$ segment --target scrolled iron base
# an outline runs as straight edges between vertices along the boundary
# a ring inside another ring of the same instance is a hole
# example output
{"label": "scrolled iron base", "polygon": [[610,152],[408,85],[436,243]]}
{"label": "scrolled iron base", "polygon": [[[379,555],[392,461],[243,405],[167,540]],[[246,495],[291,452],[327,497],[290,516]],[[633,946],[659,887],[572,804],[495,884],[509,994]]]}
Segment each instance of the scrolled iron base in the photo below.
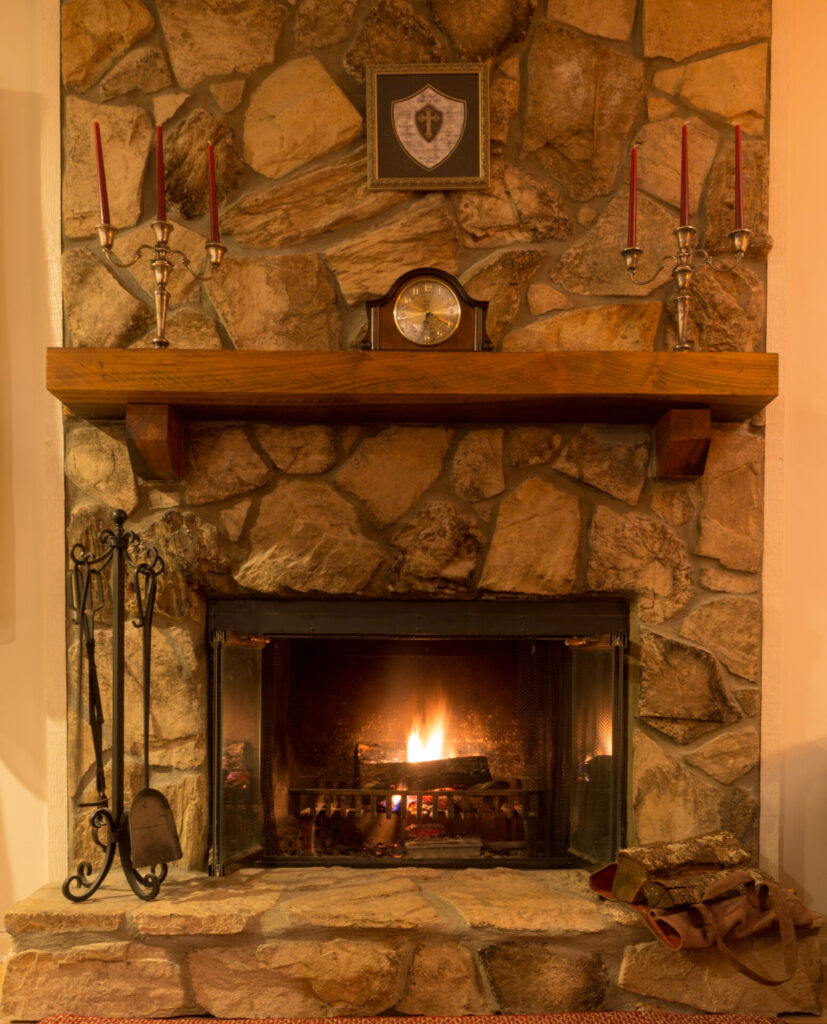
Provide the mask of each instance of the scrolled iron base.
{"label": "scrolled iron base", "polygon": [[[147,901],[154,899],[158,894],[168,872],[168,864],[152,865],[146,873],[139,872],[132,863],[130,838],[127,813],[123,815],[118,829],[108,809],[99,809],[90,818],[93,841],[105,851],[103,864],[96,875],[92,877],[94,869],[92,863],[86,860],[80,862],[74,874],[69,875],[63,882],[61,891],[64,897],[73,902],[82,902],[91,897],[99,888],[107,876],[114,862],[117,852],[127,882],[136,896]],[[106,841],[101,840],[100,831],[106,827]]]}
{"label": "scrolled iron base", "polygon": [[[114,839],[116,831],[112,817],[108,809],[97,809],[89,819],[93,841],[105,851],[104,861],[97,875],[91,877],[94,869],[92,863],[86,860],[80,862],[75,873],[66,878],[62,886],[62,894],[72,902],[83,902],[96,892],[108,874],[114,860],[117,844]],[[107,828],[107,839],[105,843],[98,834],[102,828]]]}

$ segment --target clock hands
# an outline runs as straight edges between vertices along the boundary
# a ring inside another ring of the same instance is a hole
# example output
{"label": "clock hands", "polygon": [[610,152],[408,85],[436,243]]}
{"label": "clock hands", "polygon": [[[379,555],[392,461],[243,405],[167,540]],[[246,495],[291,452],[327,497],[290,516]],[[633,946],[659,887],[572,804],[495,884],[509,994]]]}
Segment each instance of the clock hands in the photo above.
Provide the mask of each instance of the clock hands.
{"label": "clock hands", "polygon": [[446,317],[433,312],[429,311],[428,315],[432,316],[434,319],[438,320],[443,323],[451,325],[451,321]]}
{"label": "clock hands", "polygon": [[451,325],[450,319],[431,310],[422,310],[420,307],[398,312],[398,319],[413,322],[421,321],[427,328],[428,324],[428,318],[446,324]]}

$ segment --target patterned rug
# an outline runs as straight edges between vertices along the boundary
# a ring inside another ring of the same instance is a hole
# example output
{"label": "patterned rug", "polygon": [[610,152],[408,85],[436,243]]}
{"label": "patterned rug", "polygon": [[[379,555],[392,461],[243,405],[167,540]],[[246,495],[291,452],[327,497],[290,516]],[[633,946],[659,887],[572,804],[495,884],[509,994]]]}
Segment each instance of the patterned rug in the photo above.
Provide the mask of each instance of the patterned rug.
{"label": "patterned rug", "polygon": [[[767,1024],[768,1020],[778,1024],[778,1018],[736,1014],[681,1014],[644,1010],[624,1012],[580,1012],[532,1015],[483,1015],[468,1017],[434,1016],[430,1017],[358,1017],[291,1018],[291,1024],[388,1024],[416,1021],[426,1021],[430,1024],[504,1024],[505,1020],[513,1024],[699,1024],[699,1018],[703,1017],[703,1024]],[[53,1015],[42,1020],[39,1024],[154,1024],[151,1020],[144,1018],[124,1018],[60,1015]],[[231,1019],[221,1018],[225,1024],[284,1024],[285,1018],[272,1018],[253,1020],[247,1018]],[[171,1018],[184,1024],[214,1024],[216,1018],[208,1017]]]}

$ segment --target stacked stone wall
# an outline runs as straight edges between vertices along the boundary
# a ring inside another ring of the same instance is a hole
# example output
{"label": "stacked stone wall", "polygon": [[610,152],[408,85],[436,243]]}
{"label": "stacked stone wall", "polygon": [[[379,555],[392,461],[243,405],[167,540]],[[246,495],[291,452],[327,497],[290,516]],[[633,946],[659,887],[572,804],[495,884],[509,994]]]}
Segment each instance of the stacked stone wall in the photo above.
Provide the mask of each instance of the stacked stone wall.
{"label": "stacked stone wall", "polygon": [[[748,258],[730,275],[699,271],[690,331],[706,350],[758,351],[765,345],[769,0],[718,0],[697,17],[664,0],[484,0],[233,0],[65,0],[63,12],[65,345],[148,347],[154,321],[147,263],[116,272],[103,259],[93,233],[99,218],[91,125],[101,124],[118,254],[125,257],[149,238],[154,213],[153,122],[164,125],[171,241],[198,264],[207,227],[206,141],[215,143],[226,263],[206,287],[175,270],[168,335],[174,348],[350,349],[366,331],[364,299],[383,293],[399,274],[415,266],[438,265],[459,276],[472,296],[490,301],[488,329],[496,349],[660,349],[675,339],[666,272],[644,289],[631,284],[622,264],[629,150],[639,144],[639,233],[645,277],[676,243],[681,124],[690,125],[690,216],[711,254],[726,253],[733,208],[733,122],[743,125],[746,222],[753,232]],[[635,613],[631,833],[643,841],[727,825],[755,850],[757,811],[763,429],[760,421],[716,427],[705,474],[698,481],[657,481],[649,429],[593,424],[297,425],[247,422],[190,425],[186,474],[179,483],[159,485],[132,475],[121,424],[89,424],[69,417],[66,426],[67,538],[89,544],[117,506],[128,511],[131,527],[162,551],[168,564],[159,599],[151,753],[155,783],[169,796],[181,830],[187,865],[202,868],[206,857],[205,600],[211,595],[521,598],[610,593],[628,596]],[[366,189],[364,76],[367,63],[484,60],[491,74],[491,187],[465,192],[370,192]],[[70,670],[70,788],[73,801],[88,798],[95,777],[81,694]],[[128,783],[140,786],[138,715],[128,723]],[[127,685],[130,707],[138,707],[137,639],[131,638]],[[73,861],[87,850],[85,815],[77,811]]]}

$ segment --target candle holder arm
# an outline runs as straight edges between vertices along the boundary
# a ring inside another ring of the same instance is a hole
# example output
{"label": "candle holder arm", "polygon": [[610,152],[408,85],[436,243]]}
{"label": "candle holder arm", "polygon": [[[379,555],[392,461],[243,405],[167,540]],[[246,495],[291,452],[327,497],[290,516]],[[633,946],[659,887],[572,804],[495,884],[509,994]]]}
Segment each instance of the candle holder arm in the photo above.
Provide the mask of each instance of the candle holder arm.
{"label": "candle holder arm", "polygon": [[226,251],[226,247],[220,243],[214,242],[208,242],[205,246],[208,270],[210,272],[204,273],[200,273],[194,270],[188,257],[181,251],[175,250],[176,254],[180,255],[182,263],[195,280],[202,281],[207,281],[211,279],[216,271],[220,266],[224,255]]}
{"label": "candle holder arm", "polygon": [[644,286],[654,281],[661,273],[671,261],[673,267],[677,265],[679,259],[673,254],[668,254],[661,259],[651,276],[643,280],[639,279],[636,275],[639,257],[643,250],[636,247],[628,247],[621,250],[626,263],[626,267],[630,277],[636,284]]}
{"label": "candle holder arm", "polygon": [[101,247],[108,261],[114,266],[125,269],[130,268],[141,259],[144,252],[155,254],[155,247],[142,243],[133,253],[132,258],[125,261],[116,255],[112,250],[117,230],[109,225],[98,225],[97,230]]}
{"label": "candle holder arm", "polygon": [[154,253],[153,247],[146,245],[141,245],[138,249],[134,251],[132,258],[127,261],[123,261],[110,250],[104,249],[107,260],[115,266],[124,269],[128,269],[138,262],[142,257],[144,251],[148,251]]}
{"label": "candle holder arm", "polygon": [[732,245],[733,253],[731,258],[723,257],[717,261],[710,255],[706,249],[697,249],[695,254],[702,259],[704,263],[717,273],[726,273],[732,271],[743,258],[746,253],[751,232],[747,229],[741,228],[733,230],[729,235]]}

